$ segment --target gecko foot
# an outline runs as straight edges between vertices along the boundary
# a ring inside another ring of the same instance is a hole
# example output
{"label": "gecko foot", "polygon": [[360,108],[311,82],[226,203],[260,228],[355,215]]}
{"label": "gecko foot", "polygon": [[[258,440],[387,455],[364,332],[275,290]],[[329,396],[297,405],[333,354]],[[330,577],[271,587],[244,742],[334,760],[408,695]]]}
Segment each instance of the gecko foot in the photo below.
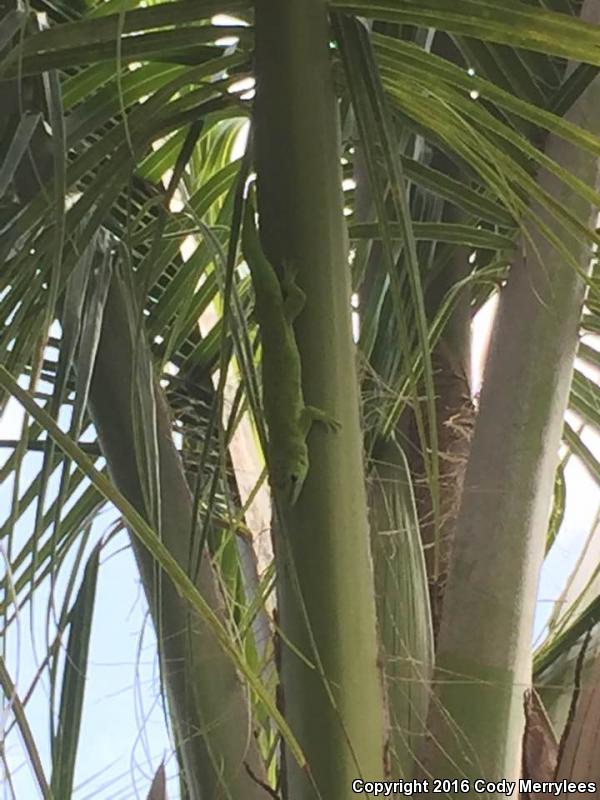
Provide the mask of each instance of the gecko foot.
{"label": "gecko foot", "polygon": [[332,416],[323,410],[314,406],[307,405],[301,413],[301,424],[307,434],[313,424],[318,423],[323,425],[333,432],[338,432],[341,428],[341,423]]}

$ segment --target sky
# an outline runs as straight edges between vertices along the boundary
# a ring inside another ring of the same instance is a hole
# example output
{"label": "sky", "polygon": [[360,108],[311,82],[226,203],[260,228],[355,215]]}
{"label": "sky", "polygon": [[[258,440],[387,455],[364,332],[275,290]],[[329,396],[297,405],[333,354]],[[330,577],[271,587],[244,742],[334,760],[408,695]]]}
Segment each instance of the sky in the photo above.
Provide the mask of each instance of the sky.
{"label": "sky", "polygon": [[[98,579],[96,612],[93,619],[80,748],[77,760],[74,799],[128,800],[146,797],[152,777],[164,757],[171,753],[160,696],[154,636],[126,532],[121,532],[103,549]],[[7,637],[5,655],[7,665],[21,697],[26,693],[46,649],[46,619],[49,602],[48,584],[37,590],[32,616],[28,607],[21,612]],[[5,741],[7,757],[14,784],[14,795],[19,799],[33,800],[40,795],[28,765],[20,738],[14,728]],[[50,761],[48,719],[49,687],[46,679],[34,693],[27,707],[27,715],[43,762],[46,766]],[[0,439],[19,439],[22,415],[16,402],[11,400],[0,420]],[[83,563],[95,543],[110,531],[118,517],[114,510],[106,509],[95,521]],[[26,486],[40,469],[42,454],[30,453],[25,458],[22,485]],[[31,531],[35,514],[33,508],[28,510],[17,526],[14,551]],[[11,509],[12,479],[0,486],[0,523]],[[13,797],[8,782],[0,780],[0,799]],[[56,469],[49,490],[49,497],[55,496],[59,474]],[[63,569],[63,576],[68,576],[74,560],[72,556]],[[4,703],[2,719],[4,732],[9,720]],[[11,451],[0,449],[0,466]],[[170,759],[170,774],[175,775],[174,760]],[[177,794],[173,785],[169,797],[176,800]],[[56,593],[60,597],[60,583]]]}

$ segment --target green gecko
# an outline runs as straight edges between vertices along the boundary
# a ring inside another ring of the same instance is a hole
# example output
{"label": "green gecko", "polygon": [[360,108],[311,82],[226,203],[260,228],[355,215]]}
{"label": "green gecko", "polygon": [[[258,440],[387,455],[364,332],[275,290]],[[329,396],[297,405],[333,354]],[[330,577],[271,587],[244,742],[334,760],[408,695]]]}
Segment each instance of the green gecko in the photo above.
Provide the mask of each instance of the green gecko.
{"label": "green gecko", "polygon": [[304,307],[305,295],[295,282],[293,274],[288,265],[280,282],[274,268],[263,253],[254,218],[254,205],[249,195],[246,203],[242,233],[242,252],[250,270],[255,296],[255,311],[261,332],[263,401],[268,430],[267,459],[272,487],[278,497],[293,505],[298,499],[308,472],[309,460],[306,438],[313,422],[322,422],[334,431],[340,428],[339,423],[321,409],[305,404],[301,379],[301,362],[292,324]]}

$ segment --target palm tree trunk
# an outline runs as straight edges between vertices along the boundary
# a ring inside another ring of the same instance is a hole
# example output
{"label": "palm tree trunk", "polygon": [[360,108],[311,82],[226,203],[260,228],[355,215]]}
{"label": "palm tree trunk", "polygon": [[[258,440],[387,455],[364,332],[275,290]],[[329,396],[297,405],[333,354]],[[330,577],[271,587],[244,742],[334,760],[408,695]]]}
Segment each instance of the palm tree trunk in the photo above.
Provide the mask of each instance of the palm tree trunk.
{"label": "palm tree trunk", "polygon": [[[313,780],[323,798],[355,798],[351,783],[358,776],[384,774],[384,720],[376,637],[374,592],[364,480],[355,354],[351,330],[348,255],[341,186],[339,126],[332,82],[326,7],[322,0],[289,0],[285,4],[262,0],[256,4],[256,156],[263,243],[267,257],[277,267],[286,261],[298,269],[298,281],[308,300],[295,326],[306,402],[328,411],[342,424],[337,434],[315,427],[309,436],[310,471],[297,504],[284,515],[276,542],[280,621],[283,633],[281,675],[286,717],[307,755]],[[316,797],[307,773],[288,762],[288,796],[294,800]]]}
{"label": "palm tree trunk", "polygon": [[[467,471],[438,644],[437,689],[430,720],[430,738],[424,758],[425,772],[437,777],[477,777],[514,779],[519,776],[521,739],[524,725],[524,692],[531,682],[531,637],[538,576],[543,557],[550,504],[564,414],[567,404],[585,284],[581,277],[529,219],[525,224],[527,230],[500,301]],[[598,158],[552,135],[547,141],[546,154],[589,185],[598,187]],[[594,228],[597,210],[548,172],[538,174],[539,185],[580,220]],[[571,121],[599,133],[600,82],[593,83],[567,115]],[[569,231],[561,232],[562,242],[584,272],[589,268],[591,253],[589,242]],[[557,222],[538,204],[530,208],[553,230]],[[600,18],[596,0],[587,0],[583,12]]]}

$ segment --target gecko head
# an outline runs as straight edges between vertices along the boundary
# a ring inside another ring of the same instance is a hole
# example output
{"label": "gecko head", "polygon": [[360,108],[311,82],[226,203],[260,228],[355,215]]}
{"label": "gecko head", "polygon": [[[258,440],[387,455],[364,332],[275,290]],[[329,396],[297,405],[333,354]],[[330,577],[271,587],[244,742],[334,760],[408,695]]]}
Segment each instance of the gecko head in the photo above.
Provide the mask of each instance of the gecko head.
{"label": "gecko head", "polygon": [[[279,465],[274,462],[272,473],[278,478],[273,480],[273,488],[288,504],[294,505],[298,499],[303,487],[308,471],[308,458],[306,453],[297,454],[297,456],[291,463],[287,458]],[[293,467],[289,465],[293,463]]]}
{"label": "gecko head", "polygon": [[304,465],[289,476],[288,498],[291,505],[295,504],[302,490],[308,469],[308,463]]}

